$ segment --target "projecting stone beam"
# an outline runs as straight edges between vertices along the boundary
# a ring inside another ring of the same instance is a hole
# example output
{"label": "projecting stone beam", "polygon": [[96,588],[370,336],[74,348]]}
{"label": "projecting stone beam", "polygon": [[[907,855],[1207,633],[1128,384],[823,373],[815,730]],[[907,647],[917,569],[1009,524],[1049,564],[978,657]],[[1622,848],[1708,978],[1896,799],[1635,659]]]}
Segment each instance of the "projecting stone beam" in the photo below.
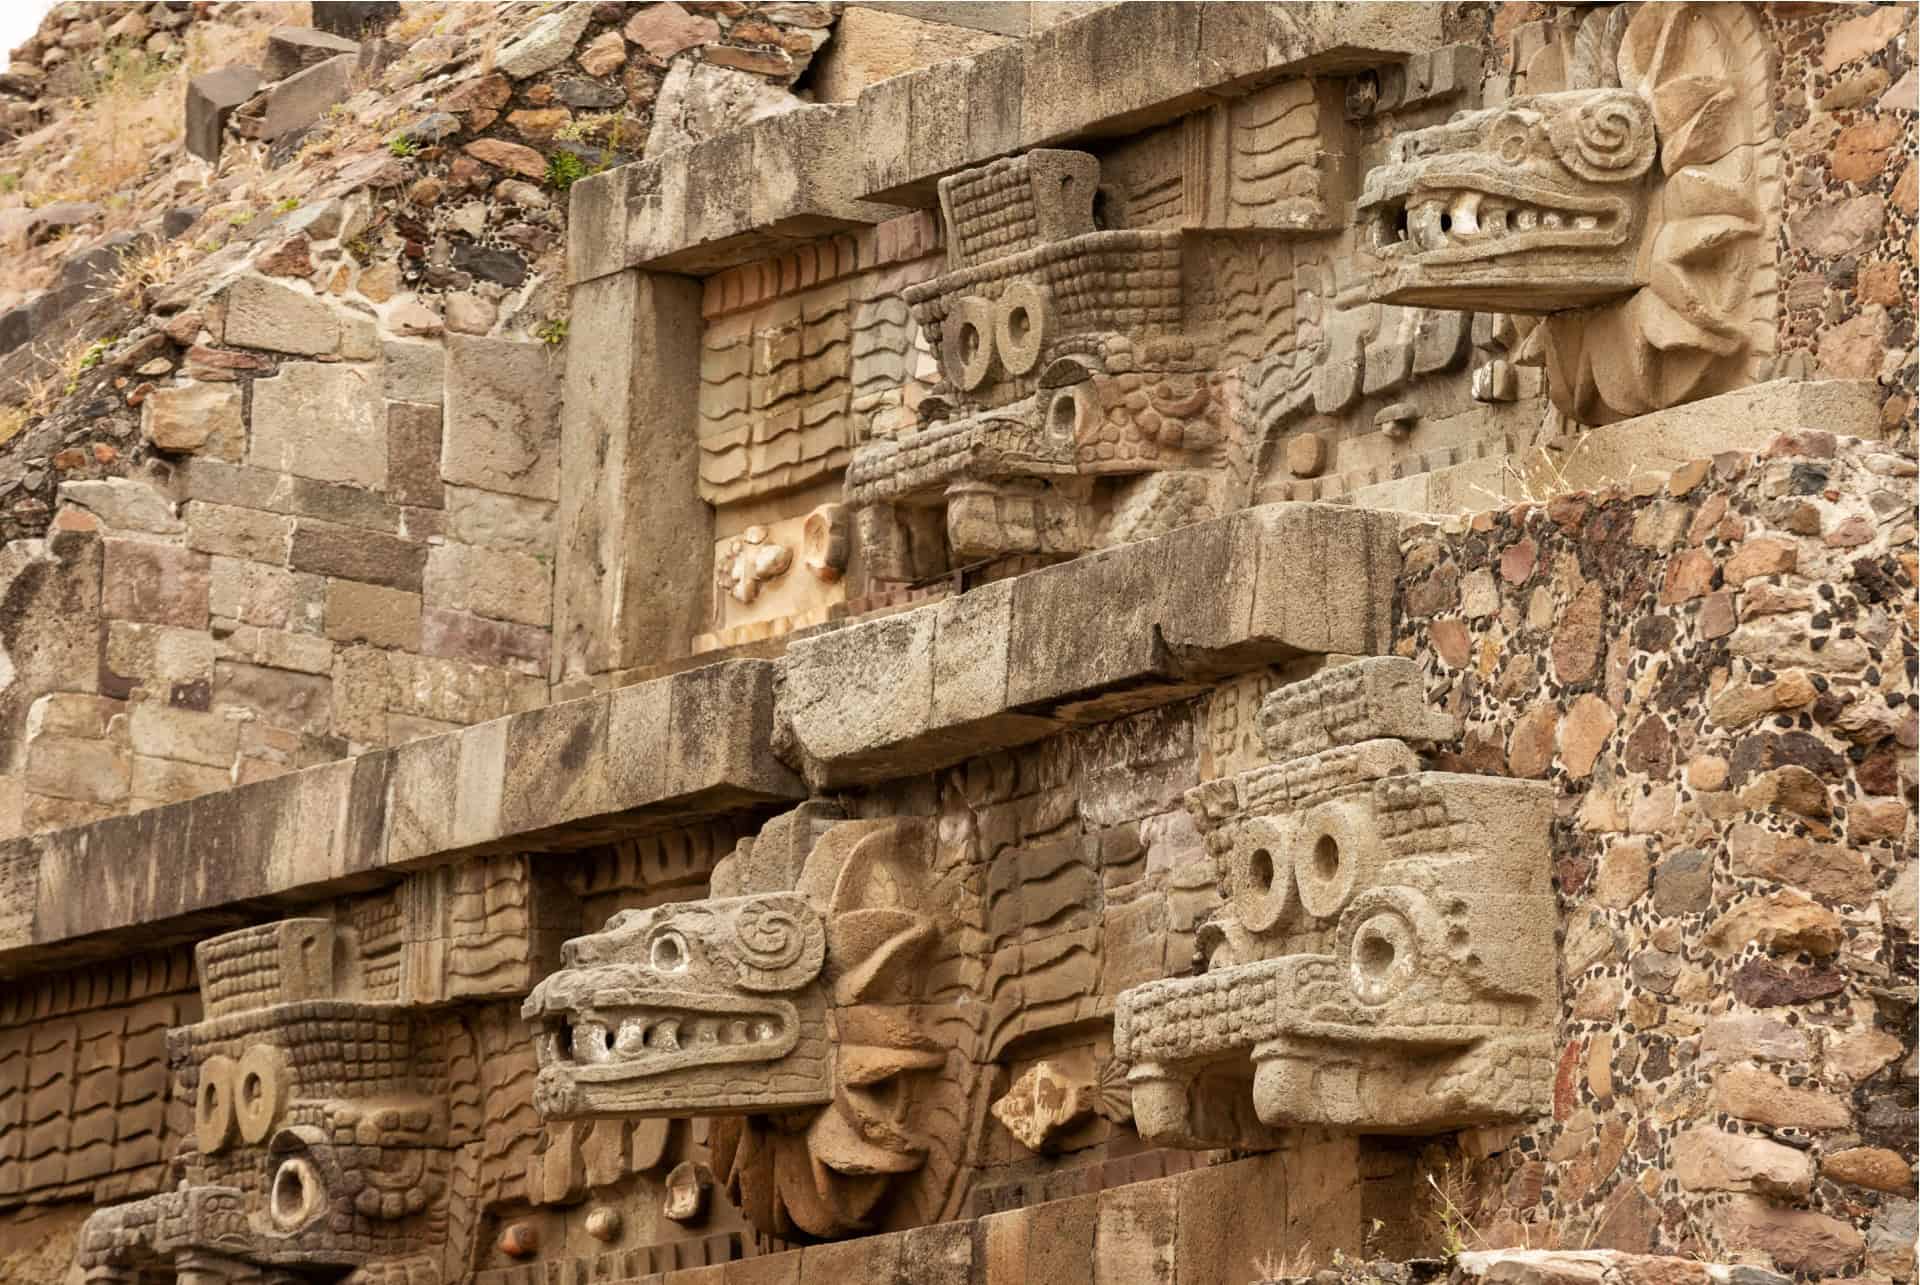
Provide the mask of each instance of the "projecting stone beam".
{"label": "projecting stone beam", "polygon": [[856,154],[866,160],[862,195],[866,200],[929,207],[935,203],[937,178],[1018,151],[1138,132],[1281,77],[1349,72],[1395,62],[1443,43],[1437,7],[1417,4],[1178,4],[1143,3],[1110,6],[972,58],[952,60],[871,86],[859,96]]}
{"label": "projecting stone beam", "polygon": [[286,907],[385,882],[408,868],[487,851],[556,851],[804,797],[801,781],[772,756],[773,664],[736,660],[565,703],[128,816],[0,844],[0,976],[71,959],[146,949],[255,918],[264,906]]}
{"label": "projecting stone beam", "polygon": [[1443,43],[1438,6],[1412,3],[1226,4],[1134,3],[1107,7],[974,57],[944,62],[870,86],[855,103],[809,107],[758,121],[702,143],[576,182],[570,190],[569,273],[575,285],[629,267],[701,275],[777,253],[790,244],[899,215],[902,206],[933,208],[938,178],[1022,150],[1133,133],[1285,77],[1341,73],[1398,62]]}
{"label": "projecting stone beam", "polygon": [[1220,676],[1308,654],[1374,654],[1388,647],[1401,515],[1334,505],[1284,504],[1257,508],[978,589],[936,605],[794,642],[781,666],[779,728],[816,786],[830,787],[890,778],[1039,739],[1069,724],[1100,720],[1192,695]]}

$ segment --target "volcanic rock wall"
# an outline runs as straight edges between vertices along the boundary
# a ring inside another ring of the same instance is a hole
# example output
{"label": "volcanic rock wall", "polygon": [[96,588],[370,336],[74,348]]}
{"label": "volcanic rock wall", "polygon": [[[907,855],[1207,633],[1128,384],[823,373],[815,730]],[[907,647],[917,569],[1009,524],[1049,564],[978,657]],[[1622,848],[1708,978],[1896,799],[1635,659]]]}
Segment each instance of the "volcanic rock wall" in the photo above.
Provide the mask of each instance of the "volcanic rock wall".
{"label": "volcanic rock wall", "polygon": [[1915,958],[1914,751],[1917,721],[1912,457],[1801,430],[1757,456],[1729,454],[1597,493],[1566,495],[1408,536],[1397,651],[1421,661],[1434,698],[1464,718],[1464,734],[1445,753],[1463,769],[1549,780],[1556,790],[1555,869],[1564,925],[1562,964],[1567,1004],[1551,1121],[1481,1142],[1474,1172],[1497,1243],[1685,1248],[1711,1258],[1760,1249],[1786,1270],[1819,1274],[1911,1272],[1913,1100],[1911,989]]}

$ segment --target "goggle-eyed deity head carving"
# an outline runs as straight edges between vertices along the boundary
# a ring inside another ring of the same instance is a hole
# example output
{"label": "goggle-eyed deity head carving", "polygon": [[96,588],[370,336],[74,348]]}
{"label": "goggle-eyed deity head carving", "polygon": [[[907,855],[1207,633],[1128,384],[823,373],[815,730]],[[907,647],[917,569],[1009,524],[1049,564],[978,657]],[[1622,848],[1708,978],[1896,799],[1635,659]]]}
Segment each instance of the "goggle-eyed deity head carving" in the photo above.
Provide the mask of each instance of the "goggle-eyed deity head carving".
{"label": "goggle-eyed deity head carving", "polygon": [[443,1064],[424,1026],[405,1007],[345,998],[359,990],[344,939],[328,919],[291,919],[228,933],[202,942],[196,952],[204,1020],[169,1032],[170,1055],[193,1109],[192,1142],[182,1158],[185,1179],[177,1190],[96,1212],[82,1232],[80,1262],[94,1278],[117,1281],[116,1273],[167,1263],[204,1272],[206,1279],[255,1279],[251,1270],[353,1271],[348,1280],[439,1280],[435,1224],[444,1220],[450,1161]]}

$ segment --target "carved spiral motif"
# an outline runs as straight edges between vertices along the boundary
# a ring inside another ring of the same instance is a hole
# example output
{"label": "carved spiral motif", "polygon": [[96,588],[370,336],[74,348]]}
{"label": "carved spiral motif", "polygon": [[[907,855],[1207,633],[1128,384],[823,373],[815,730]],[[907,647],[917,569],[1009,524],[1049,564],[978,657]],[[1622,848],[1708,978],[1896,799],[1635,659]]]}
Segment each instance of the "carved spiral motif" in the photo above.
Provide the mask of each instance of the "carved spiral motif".
{"label": "carved spiral motif", "polygon": [[739,963],[742,984],[752,989],[783,990],[801,986],[816,974],[824,961],[825,933],[818,914],[799,897],[775,895],[756,899],[736,912],[734,923],[734,952]]}
{"label": "carved spiral motif", "polygon": [[1640,96],[1627,91],[1594,91],[1574,110],[1555,114],[1548,128],[1559,160],[1582,177],[1595,182],[1624,182],[1638,177],[1650,167],[1657,147],[1651,112]]}

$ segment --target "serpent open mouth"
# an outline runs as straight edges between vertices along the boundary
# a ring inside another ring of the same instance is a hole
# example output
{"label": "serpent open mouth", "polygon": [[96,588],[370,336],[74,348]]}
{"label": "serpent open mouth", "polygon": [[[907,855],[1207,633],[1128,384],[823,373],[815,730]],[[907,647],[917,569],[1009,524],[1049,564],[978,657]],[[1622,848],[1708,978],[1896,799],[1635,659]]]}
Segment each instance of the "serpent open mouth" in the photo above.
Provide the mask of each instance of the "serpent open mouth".
{"label": "serpent open mouth", "polygon": [[541,1065],[565,1066],[583,1081],[637,1078],[715,1064],[771,1061],[787,1055],[798,1041],[799,1019],[795,1006],[783,1000],[622,989],[597,992],[589,1005],[576,1010],[557,1008],[536,1014]]}
{"label": "serpent open mouth", "polygon": [[1386,259],[1415,255],[1424,263],[1460,262],[1552,247],[1603,249],[1620,244],[1627,236],[1630,214],[1626,200],[1611,196],[1588,197],[1546,192],[1531,187],[1475,177],[1471,184],[1425,180],[1409,191],[1371,196],[1365,201],[1373,251]]}

